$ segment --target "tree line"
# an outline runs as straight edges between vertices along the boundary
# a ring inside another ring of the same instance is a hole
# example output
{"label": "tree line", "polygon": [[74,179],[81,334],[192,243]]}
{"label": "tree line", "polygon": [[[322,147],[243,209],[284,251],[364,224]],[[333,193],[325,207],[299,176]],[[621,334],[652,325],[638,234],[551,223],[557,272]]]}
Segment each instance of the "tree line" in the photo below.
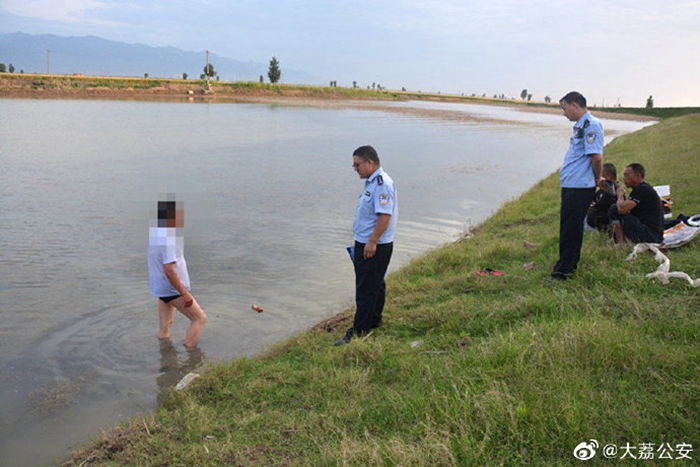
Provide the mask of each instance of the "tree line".
{"label": "tree line", "polygon": [[[0,63],[0,73],[14,73],[15,71],[15,67],[10,62],[9,66],[5,66],[7,65],[3,63]],[[20,73],[24,73],[24,71],[20,69]]]}
{"label": "tree line", "polygon": [[[279,60],[274,55],[269,63],[268,73],[267,74],[271,84],[277,83],[281,79],[282,73]],[[209,63],[204,66],[203,72],[200,76],[200,79],[212,79],[214,78],[219,79],[218,73],[217,73],[213,64]],[[15,67],[10,63],[8,67],[5,63],[0,63],[0,73],[15,73]],[[182,80],[187,80],[189,76],[187,73],[182,73]],[[149,78],[149,73],[144,73],[144,78]],[[263,77],[261,74],[260,78],[260,82],[263,83]],[[19,73],[25,73],[22,69]]]}
{"label": "tree line", "polygon": [[[274,56],[270,59],[267,76],[271,84],[276,84],[281,78],[282,74],[279,60]],[[215,78],[219,81],[219,77],[212,62],[204,66],[203,72],[200,76],[200,79],[211,79]],[[187,80],[188,76],[187,72],[182,74],[182,80]],[[265,82],[262,74],[259,78],[260,83]]]}
{"label": "tree line", "polygon": [[[275,84],[281,79],[282,73],[279,60],[274,55],[269,62],[267,75],[270,83]],[[214,79],[219,80],[218,72],[216,72],[213,64],[209,63],[204,67],[199,79]],[[11,64],[0,63],[0,73],[15,73],[15,67]],[[527,89],[523,89],[520,94],[521,100],[531,101],[533,96]],[[646,102],[645,108],[654,108],[654,103],[653,96],[649,96]],[[385,88],[374,81],[371,86],[371,90],[384,90]],[[493,99],[506,99],[506,94],[494,94]],[[551,98],[548,94],[544,99],[544,103],[551,103]],[[359,87],[357,81],[353,81],[352,88],[357,90]],[[186,81],[189,77],[187,73],[182,73],[182,79]],[[337,81],[331,81],[329,87],[337,87]],[[265,82],[262,74],[259,78],[260,83]],[[145,72],[144,77],[148,78],[149,74]],[[24,74],[24,69],[19,71]],[[407,91],[403,87],[401,91]],[[370,87],[368,84],[367,88],[369,91]],[[476,97],[474,93],[471,97]],[[485,93],[482,97],[486,97]]]}

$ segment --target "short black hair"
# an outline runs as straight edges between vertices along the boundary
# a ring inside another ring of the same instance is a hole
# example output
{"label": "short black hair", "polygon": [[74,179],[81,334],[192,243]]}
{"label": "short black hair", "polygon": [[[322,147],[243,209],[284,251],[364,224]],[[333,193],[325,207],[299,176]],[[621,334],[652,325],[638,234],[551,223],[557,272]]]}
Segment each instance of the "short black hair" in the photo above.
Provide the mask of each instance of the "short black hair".
{"label": "short black hair", "polygon": [[176,219],[176,213],[177,203],[174,201],[158,201],[158,227],[167,227],[167,221],[170,220]]}
{"label": "short black hair", "polygon": [[614,164],[610,163],[605,163],[603,166],[603,172],[607,173],[615,179],[617,179],[617,172],[616,167]]}
{"label": "short black hair", "polygon": [[377,152],[373,147],[369,145],[365,145],[357,148],[353,153],[353,156],[359,157],[363,160],[369,160],[376,164],[376,165],[380,165],[380,161]]}
{"label": "short black hair", "polygon": [[571,91],[559,100],[560,103],[565,102],[569,104],[576,103],[579,107],[583,108],[587,108],[587,102],[585,97],[580,93],[576,91]]}
{"label": "short black hair", "polygon": [[633,171],[638,174],[643,178],[645,178],[645,169],[643,165],[638,163],[633,163],[626,166],[629,167]]}

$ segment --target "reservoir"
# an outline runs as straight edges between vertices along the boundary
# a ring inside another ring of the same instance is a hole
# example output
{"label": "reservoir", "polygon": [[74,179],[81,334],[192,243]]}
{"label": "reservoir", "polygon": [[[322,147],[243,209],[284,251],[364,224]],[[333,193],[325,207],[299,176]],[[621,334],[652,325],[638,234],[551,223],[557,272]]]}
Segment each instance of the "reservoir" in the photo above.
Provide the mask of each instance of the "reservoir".
{"label": "reservoir", "polygon": [[[524,112],[515,108],[451,103],[405,102],[288,105],[141,101],[0,99],[0,347],[0,466],[36,466],[49,464],[124,419],[155,409],[159,392],[176,384],[183,375],[202,362],[250,356],[353,305],[354,274],[345,248],[353,243],[351,228],[356,204],[364,184],[352,168],[352,151],[368,143],[377,149],[384,169],[396,182],[400,210],[391,271],[464,233],[561,166],[573,124],[559,114]],[[194,295],[209,317],[196,352],[186,352],[183,343],[188,320],[176,313],[171,342],[158,342],[156,299],[149,294],[147,262],[148,228],[154,218],[157,199],[173,192],[184,203],[186,254]],[[646,123],[603,119],[607,139],[642,128]],[[264,314],[251,311],[253,303],[264,307]]]}

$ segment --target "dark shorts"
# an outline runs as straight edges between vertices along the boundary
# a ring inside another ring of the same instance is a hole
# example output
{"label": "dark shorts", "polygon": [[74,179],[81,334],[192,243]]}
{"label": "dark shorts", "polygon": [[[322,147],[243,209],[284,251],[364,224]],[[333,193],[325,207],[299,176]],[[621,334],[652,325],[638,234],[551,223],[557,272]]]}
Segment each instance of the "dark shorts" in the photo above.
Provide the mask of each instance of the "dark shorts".
{"label": "dark shorts", "polygon": [[631,214],[620,215],[617,210],[617,205],[612,205],[609,210],[608,216],[612,223],[620,222],[622,225],[623,231],[626,237],[631,241],[635,243],[663,243],[663,233],[660,235],[655,233],[637,217]]}
{"label": "dark shorts", "polygon": [[168,303],[178,298],[180,298],[180,295],[176,295],[172,296],[164,297],[160,297],[158,298],[164,302],[164,303]]}

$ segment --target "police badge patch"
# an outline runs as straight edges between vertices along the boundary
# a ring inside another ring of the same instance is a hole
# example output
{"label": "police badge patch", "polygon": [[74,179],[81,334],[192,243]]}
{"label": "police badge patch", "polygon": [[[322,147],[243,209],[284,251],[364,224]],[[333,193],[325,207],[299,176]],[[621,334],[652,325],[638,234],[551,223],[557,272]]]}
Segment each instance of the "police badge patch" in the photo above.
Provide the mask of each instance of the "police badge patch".
{"label": "police badge patch", "polygon": [[586,139],[587,143],[592,144],[595,142],[597,136],[595,132],[591,132],[586,135]]}
{"label": "police badge patch", "polygon": [[388,194],[381,194],[379,197],[379,203],[384,206],[387,205],[390,199],[390,195]]}

